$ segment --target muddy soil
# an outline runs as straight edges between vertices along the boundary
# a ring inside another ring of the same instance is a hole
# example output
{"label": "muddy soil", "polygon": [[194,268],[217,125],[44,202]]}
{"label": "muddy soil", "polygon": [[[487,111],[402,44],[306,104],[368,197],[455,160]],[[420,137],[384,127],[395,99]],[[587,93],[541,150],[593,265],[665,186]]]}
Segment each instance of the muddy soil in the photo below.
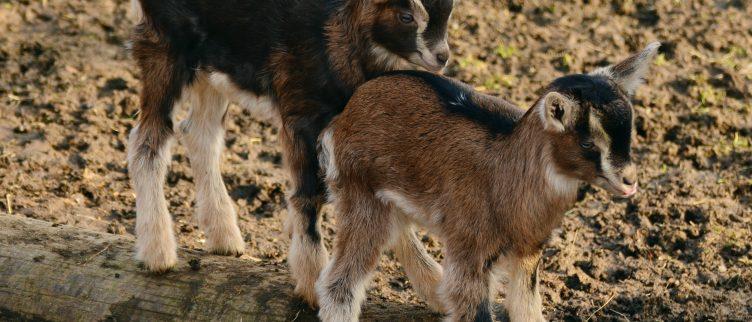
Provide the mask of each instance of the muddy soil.
{"label": "muddy soil", "polygon": [[[664,44],[645,85],[635,95],[640,194],[629,202],[616,202],[598,188],[582,187],[578,205],[565,215],[564,223],[546,247],[541,276],[545,313],[550,320],[752,320],[752,68],[752,4],[747,1],[538,1],[460,0],[449,27],[453,56],[447,74],[524,106],[530,106],[541,86],[561,75],[591,70],[622,58],[651,41],[660,40]],[[127,0],[69,1],[0,0],[0,211],[118,234],[132,234],[135,220],[134,195],[127,178],[125,150],[127,132],[133,127],[137,109],[138,75],[124,45],[133,22],[128,18],[129,4]],[[285,180],[276,128],[232,106],[227,127],[224,179],[239,211],[240,223],[248,244],[247,265],[262,262],[284,268],[288,239],[283,231]],[[194,200],[192,176],[183,148],[177,145],[167,180],[166,193],[181,246],[200,250],[205,240],[192,219]],[[423,305],[391,254],[385,254],[368,296],[419,306]],[[438,242],[426,234],[422,238],[433,254],[441,258]],[[333,234],[331,209],[325,209],[327,242]],[[496,302],[503,303],[503,287]]]}

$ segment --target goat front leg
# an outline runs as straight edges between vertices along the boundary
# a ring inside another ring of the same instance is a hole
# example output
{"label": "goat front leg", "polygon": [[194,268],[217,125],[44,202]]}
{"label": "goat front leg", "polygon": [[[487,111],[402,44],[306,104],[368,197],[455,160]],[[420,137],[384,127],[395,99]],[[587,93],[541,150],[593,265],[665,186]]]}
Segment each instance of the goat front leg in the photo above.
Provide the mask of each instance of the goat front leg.
{"label": "goat front leg", "polygon": [[192,107],[189,118],[181,123],[180,127],[193,173],[197,191],[196,198],[198,223],[206,236],[206,249],[213,253],[223,255],[238,255],[244,252],[245,242],[238,227],[236,211],[224,185],[220,170],[221,156],[224,146],[224,131],[223,123],[228,105],[227,99],[220,93],[209,85],[205,78],[199,77],[194,83],[190,91]]}
{"label": "goat front leg", "polygon": [[471,255],[472,251],[467,250],[453,251],[448,248],[444,268],[444,274],[439,291],[448,314],[445,321],[493,321],[491,306],[493,284],[494,280],[491,269],[485,265],[483,260]]}
{"label": "goat front leg", "polygon": [[542,311],[542,301],[539,292],[539,284],[538,269],[542,253],[538,251],[533,254],[518,256],[509,256],[507,260],[506,266],[509,276],[509,280],[507,296],[505,303],[511,322],[536,322],[545,321]]}
{"label": "goat front leg", "polygon": [[282,114],[282,127],[281,136],[286,154],[286,162],[290,175],[291,191],[288,195],[288,214],[286,226],[291,235],[291,242],[288,257],[291,273],[296,282],[295,293],[313,307],[318,306],[315,288],[315,283],[321,271],[328,260],[328,253],[323,243],[320,230],[320,209],[325,199],[324,195],[325,189],[323,181],[319,175],[319,166],[316,147],[317,137],[327,122],[315,116],[300,116],[286,117]]}

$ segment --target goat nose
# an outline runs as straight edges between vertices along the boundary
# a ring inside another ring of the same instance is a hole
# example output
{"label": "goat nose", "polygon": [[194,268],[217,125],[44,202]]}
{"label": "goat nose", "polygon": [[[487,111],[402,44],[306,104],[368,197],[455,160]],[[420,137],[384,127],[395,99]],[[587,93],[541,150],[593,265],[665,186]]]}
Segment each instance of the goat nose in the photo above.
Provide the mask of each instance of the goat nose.
{"label": "goat nose", "polygon": [[637,179],[637,174],[636,167],[632,164],[630,164],[621,171],[622,181],[625,185],[629,186],[633,186],[636,183]]}
{"label": "goat nose", "polygon": [[449,54],[446,52],[441,52],[436,54],[436,58],[438,63],[443,65],[446,64],[449,58]]}

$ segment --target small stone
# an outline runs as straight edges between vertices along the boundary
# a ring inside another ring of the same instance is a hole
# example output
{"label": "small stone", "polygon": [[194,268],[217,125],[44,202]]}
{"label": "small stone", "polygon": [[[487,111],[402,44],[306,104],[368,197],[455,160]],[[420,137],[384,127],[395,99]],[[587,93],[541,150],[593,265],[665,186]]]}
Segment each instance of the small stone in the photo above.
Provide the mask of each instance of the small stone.
{"label": "small stone", "polygon": [[116,221],[110,223],[107,228],[107,232],[113,234],[119,235],[123,235],[127,232],[126,231],[125,227],[120,223]]}
{"label": "small stone", "polygon": [[193,258],[188,261],[188,265],[189,264],[191,270],[195,271],[199,271],[201,268],[201,263],[200,259],[196,258]]}

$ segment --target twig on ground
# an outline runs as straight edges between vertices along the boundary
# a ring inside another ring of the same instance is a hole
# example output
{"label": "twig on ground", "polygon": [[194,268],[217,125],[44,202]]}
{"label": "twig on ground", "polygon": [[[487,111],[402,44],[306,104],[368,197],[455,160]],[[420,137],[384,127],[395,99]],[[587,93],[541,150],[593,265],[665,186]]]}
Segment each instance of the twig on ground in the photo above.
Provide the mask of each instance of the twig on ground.
{"label": "twig on ground", "polygon": [[628,316],[623,313],[620,312],[612,309],[607,309],[607,310],[616,314],[628,320],[629,320]]}
{"label": "twig on ground", "polygon": [[6,201],[6,209],[8,214],[11,215],[13,214],[12,199],[13,195],[10,193],[6,193],[6,197],[5,195]]}
{"label": "twig on ground", "polygon": [[84,261],[80,264],[84,264],[89,262],[96,257],[101,254],[108,249],[109,249],[110,245],[111,244],[107,244],[105,247],[93,255],[89,257]]}
{"label": "twig on ground", "polygon": [[586,322],[587,322],[592,319],[591,318],[605,307],[616,295],[616,293],[614,293],[608,300],[595,311],[591,314],[588,317],[585,321]]}

